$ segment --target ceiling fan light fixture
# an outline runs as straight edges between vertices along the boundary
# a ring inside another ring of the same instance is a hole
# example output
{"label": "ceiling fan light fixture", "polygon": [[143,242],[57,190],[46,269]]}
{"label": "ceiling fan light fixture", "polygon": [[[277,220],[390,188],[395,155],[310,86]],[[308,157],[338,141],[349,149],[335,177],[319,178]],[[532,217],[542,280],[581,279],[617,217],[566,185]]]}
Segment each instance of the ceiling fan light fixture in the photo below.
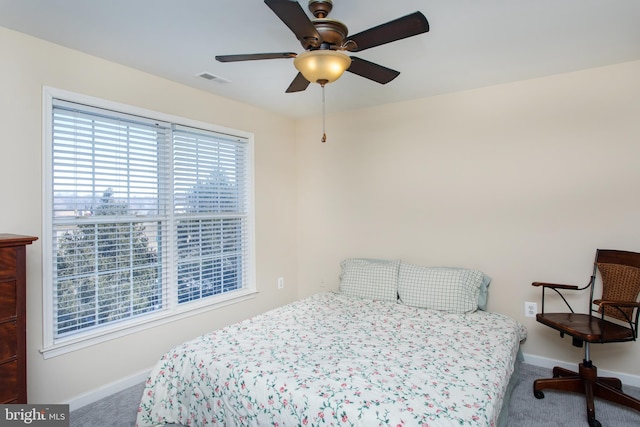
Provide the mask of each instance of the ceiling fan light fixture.
{"label": "ceiling fan light fixture", "polygon": [[351,65],[351,57],[339,51],[331,50],[312,50],[306,51],[298,55],[294,60],[294,65],[299,72],[310,82],[321,83],[331,83],[338,79]]}

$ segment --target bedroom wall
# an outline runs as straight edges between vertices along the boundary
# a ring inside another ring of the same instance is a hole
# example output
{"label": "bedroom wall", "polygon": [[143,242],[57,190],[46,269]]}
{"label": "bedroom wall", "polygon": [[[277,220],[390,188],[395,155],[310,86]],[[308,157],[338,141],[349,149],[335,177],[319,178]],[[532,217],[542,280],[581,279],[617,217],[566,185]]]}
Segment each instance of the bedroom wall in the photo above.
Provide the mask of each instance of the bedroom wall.
{"label": "bedroom wall", "polygon": [[[39,352],[42,346],[42,294],[41,239],[28,248],[28,320],[28,392],[30,403],[65,403],[94,392],[112,383],[148,370],[167,349],[188,339],[291,301],[298,296],[295,288],[296,266],[296,206],[294,126],[293,120],[179,85],[153,76],[8,30],[0,27],[0,126],[3,131],[0,140],[0,233],[26,234],[42,237],[42,152],[42,89],[45,85],[178,116],[255,133],[255,183],[257,275],[258,294],[253,299],[78,351],[45,360]],[[280,275],[285,278],[285,289],[277,290],[277,279]]]}
{"label": "bedroom wall", "polygon": [[[455,266],[479,269],[493,277],[488,309],[510,315],[524,323],[530,332],[523,349],[528,355],[576,363],[583,358],[583,350],[571,346],[570,338],[561,339],[557,333],[524,316],[524,301],[540,302],[540,291],[530,285],[533,281],[587,284],[596,247],[640,251],[640,78],[640,61],[616,65],[332,115],[327,118],[327,143],[320,144],[321,123],[318,117],[297,122],[299,269],[300,296],[339,287],[339,261],[349,256],[400,259],[418,264]],[[592,358],[600,369],[640,376],[637,360],[640,342],[592,346]],[[340,96],[339,87],[353,77],[348,75],[326,88],[329,112],[331,97]],[[580,299],[579,309],[586,309],[586,299]]]}

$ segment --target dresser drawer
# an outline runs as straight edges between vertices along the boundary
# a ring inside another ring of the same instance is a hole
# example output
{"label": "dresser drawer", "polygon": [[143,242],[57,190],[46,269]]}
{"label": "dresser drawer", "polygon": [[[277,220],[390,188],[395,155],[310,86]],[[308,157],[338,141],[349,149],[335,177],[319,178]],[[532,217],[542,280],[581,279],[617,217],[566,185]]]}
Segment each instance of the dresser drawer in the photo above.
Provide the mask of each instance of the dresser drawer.
{"label": "dresser drawer", "polygon": [[0,248],[0,280],[4,280],[13,279],[16,277],[16,268],[17,264],[16,249],[12,247],[7,247],[3,248]]}
{"label": "dresser drawer", "polygon": [[15,322],[6,322],[4,323],[0,323],[0,362],[2,362],[16,356],[17,350],[17,333],[16,326]]}
{"label": "dresser drawer", "polygon": [[26,246],[38,239],[35,237],[0,233],[0,404],[27,404],[27,387],[26,338]]}
{"label": "dresser drawer", "polygon": [[0,404],[10,402],[16,399],[18,394],[17,391],[17,383],[18,361],[12,361],[12,362],[0,364]]}
{"label": "dresser drawer", "polygon": [[0,321],[4,319],[12,318],[16,316],[17,311],[16,306],[16,281],[0,281]]}

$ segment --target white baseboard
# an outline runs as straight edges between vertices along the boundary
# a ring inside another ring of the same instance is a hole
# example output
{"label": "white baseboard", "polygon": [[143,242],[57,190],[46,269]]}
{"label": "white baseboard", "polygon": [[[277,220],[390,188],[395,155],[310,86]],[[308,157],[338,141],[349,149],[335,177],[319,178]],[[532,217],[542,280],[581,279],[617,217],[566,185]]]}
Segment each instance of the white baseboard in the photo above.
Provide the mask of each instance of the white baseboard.
{"label": "white baseboard", "polygon": [[[525,353],[524,356],[524,362],[530,364],[551,369],[555,366],[558,366],[575,371],[577,368],[577,363],[565,362],[539,356],[532,355]],[[616,377],[621,380],[623,384],[635,387],[640,387],[640,376],[617,372],[598,369],[598,376],[605,376]]]}
{"label": "white baseboard", "polygon": [[146,381],[148,378],[152,368],[150,368],[130,376],[113,382],[100,387],[96,389],[70,399],[67,403],[69,404],[69,410],[72,411],[124,390],[128,388]]}

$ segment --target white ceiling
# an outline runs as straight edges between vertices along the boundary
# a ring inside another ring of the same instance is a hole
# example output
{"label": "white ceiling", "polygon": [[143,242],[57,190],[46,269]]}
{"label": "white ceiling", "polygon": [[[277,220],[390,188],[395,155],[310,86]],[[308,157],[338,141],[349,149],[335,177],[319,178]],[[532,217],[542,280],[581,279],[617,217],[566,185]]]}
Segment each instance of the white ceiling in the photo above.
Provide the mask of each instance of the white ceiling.
{"label": "white ceiling", "polygon": [[[353,34],[418,10],[426,16],[430,24],[430,32],[360,52],[357,56],[400,71],[400,76],[385,86],[349,73],[326,87],[327,108],[334,112],[435,95],[640,59],[640,0],[335,0],[330,17],[344,22]],[[219,64],[213,57],[222,54],[303,51],[294,35],[261,0],[0,0],[0,25],[213,93],[294,117],[314,115],[321,113],[321,89],[313,83],[305,92],[286,94],[285,90],[297,73],[291,59],[282,59]],[[209,81],[196,76],[206,71],[228,81]],[[308,12],[306,0],[300,0],[301,7]]]}

